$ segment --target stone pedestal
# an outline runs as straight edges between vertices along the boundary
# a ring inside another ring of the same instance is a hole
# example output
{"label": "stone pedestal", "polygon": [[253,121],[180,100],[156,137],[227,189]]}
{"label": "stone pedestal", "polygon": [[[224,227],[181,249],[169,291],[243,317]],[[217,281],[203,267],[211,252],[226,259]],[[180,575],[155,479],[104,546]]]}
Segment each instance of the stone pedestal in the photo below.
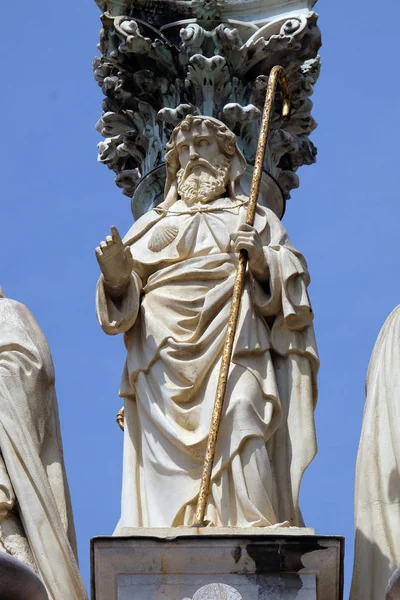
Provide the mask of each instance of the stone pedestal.
{"label": "stone pedestal", "polygon": [[338,537],[317,536],[310,534],[310,530],[284,528],[268,533],[251,530],[226,530],[208,529],[132,530],[132,535],[125,537],[100,537],[92,539],[92,600],[253,600],[341,600],[343,596],[343,539]]}

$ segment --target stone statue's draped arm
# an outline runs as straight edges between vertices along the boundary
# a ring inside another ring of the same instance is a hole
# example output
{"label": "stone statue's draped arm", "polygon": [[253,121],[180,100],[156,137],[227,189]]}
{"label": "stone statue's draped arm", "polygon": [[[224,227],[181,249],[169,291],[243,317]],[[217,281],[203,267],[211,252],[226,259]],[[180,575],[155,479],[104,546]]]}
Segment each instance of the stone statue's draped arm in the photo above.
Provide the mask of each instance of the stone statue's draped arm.
{"label": "stone statue's draped arm", "polygon": [[305,470],[316,454],[317,448],[314,420],[314,411],[318,396],[317,381],[319,361],[313,326],[313,314],[307,290],[310,279],[305,259],[292,245],[285,229],[280,221],[272,212],[268,210],[268,223],[263,235],[265,241],[264,250],[270,273],[268,289],[263,285],[253,280],[255,304],[271,326],[271,354],[278,386],[282,413],[281,423],[275,434],[267,444],[269,454],[272,460],[277,481],[277,492],[278,520],[283,521],[288,520],[292,525],[304,525],[299,506],[299,493],[301,480]]}
{"label": "stone statue's draped arm", "polygon": [[125,333],[132,328],[136,320],[140,306],[140,299],[142,284],[140,277],[136,272],[132,272],[130,279],[126,288],[120,297],[114,297],[108,293],[104,281],[103,276],[100,277],[97,288],[96,301],[96,310],[100,324],[105,333],[109,335],[116,335],[120,333]]}
{"label": "stone statue's draped arm", "polygon": [[282,318],[288,330],[293,331],[301,331],[312,323],[313,317],[307,290],[310,280],[305,259],[292,245],[285,230],[277,217],[272,212],[268,210],[268,224],[263,232],[264,251],[269,270],[269,294],[264,288],[260,294],[256,292],[256,303],[265,317],[278,316]]}
{"label": "stone statue's draped arm", "polygon": [[[38,325],[28,309],[18,302],[5,298],[0,300],[0,444],[4,465],[0,465],[0,489],[15,495],[18,501],[19,513],[39,575],[44,583],[51,600],[85,600],[87,596],[77,565],[76,542],[68,485],[65,473],[57,403],[54,385],[54,370],[48,345]],[[2,467],[6,467],[6,478]]]}
{"label": "stone statue's draped arm", "polygon": [[14,508],[15,504],[15,494],[2,456],[0,456],[0,521]]}

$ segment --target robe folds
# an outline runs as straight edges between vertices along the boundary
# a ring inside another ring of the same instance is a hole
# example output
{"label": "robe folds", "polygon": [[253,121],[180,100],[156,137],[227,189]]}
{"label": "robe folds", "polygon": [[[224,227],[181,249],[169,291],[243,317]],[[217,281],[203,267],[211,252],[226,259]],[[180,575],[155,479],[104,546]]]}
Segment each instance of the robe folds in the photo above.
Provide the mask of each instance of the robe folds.
{"label": "robe folds", "polygon": [[353,575],[350,600],[385,600],[388,582],[394,571],[400,564],[400,305],[388,317],[379,334],[369,364],[366,383],[366,398],[360,442],[358,451],[355,490],[355,546]]}
{"label": "robe folds", "polygon": [[0,488],[3,499],[16,499],[15,507],[4,519],[0,518],[0,547],[8,552],[21,559],[34,569],[44,583],[50,600],[85,600],[87,596],[78,568],[75,532],[69,490],[65,471],[57,401],[54,384],[54,369],[49,349],[45,338],[33,316],[23,304],[7,298],[0,298]]}
{"label": "robe folds", "polygon": [[[117,534],[130,527],[191,526],[195,509],[239,255],[233,250],[230,236],[245,220],[246,206],[223,198],[206,205],[205,211],[191,211],[181,199],[163,213],[163,205],[140,218],[126,235],[135,264],[132,277],[122,297],[115,300],[108,294],[101,276],[97,289],[97,314],[104,331],[109,334],[124,333],[127,355],[120,391],[125,400],[125,419],[122,512]],[[300,479],[316,451],[313,411],[315,406],[318,359],[312,324],[313,317],[307,292],[309,277],[304,259],[292,246],[278,218],[268,208],[258,207],[255,224],[261,238],[270,273],[260,282],[248,270],[240,311],[205,520],[212,526],[262,527],[286,521],[295,526],[302,523],[298,505]]]}

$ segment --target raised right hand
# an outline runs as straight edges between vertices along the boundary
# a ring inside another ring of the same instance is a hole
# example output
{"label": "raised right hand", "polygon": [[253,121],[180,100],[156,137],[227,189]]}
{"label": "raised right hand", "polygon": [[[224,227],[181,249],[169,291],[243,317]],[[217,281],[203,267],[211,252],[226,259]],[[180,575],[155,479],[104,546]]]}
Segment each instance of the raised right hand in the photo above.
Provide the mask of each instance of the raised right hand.
{"label": "raised right hand", "polygon": [[122,291],[128,283],[133,267],[133,261],[129,246],[125,248],[117,229],[114,225],[111,229],[111,236],[107,236],[105,241],[102,241],[96,249],[96,256],[101,270],[103,274],[105,283],[108,288],[115,292]]}

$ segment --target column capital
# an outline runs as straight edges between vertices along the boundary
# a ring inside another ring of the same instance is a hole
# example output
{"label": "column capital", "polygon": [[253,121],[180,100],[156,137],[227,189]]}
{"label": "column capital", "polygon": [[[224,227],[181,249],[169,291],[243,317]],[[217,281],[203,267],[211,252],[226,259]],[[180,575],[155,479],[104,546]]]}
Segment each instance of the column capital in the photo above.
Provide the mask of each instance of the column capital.
{"label": "column capital", "polygon": [[285,68],[293,99],[292,118],[285,124],[280,117],[281,104],[278,98],[272,121],[272,131],[264,168],[278,183],[284,200],[290,198],[290,191],[299,185],[297,171],[300,166],[316,162],[316,148],[308,137],[317,126],[311,114],[313,88],[319,76],[320,64],[318,53],[321,43],[316,13],[311,10],[317,0],[249,0],[245,3],[232,0],[95,0],[102,10],[101,56],[94,60],[94,75],[105,96],[103,103],[103,114],[96,127],[105,139],[99,145],[99,159],[116,173],[116,183],[137,207],[139,201],[134,195],[136,188],[149,173],[153,172],[147,188],[148,198],[138,212],[153,202],[163,183],[163,161],[166,144],[173,127],[188,114],[203,114],[222,120],[236,133],[240,147],[250,165],[254,162],[261,113],[263,106],[268,75],[273,66],[280,64]]}

